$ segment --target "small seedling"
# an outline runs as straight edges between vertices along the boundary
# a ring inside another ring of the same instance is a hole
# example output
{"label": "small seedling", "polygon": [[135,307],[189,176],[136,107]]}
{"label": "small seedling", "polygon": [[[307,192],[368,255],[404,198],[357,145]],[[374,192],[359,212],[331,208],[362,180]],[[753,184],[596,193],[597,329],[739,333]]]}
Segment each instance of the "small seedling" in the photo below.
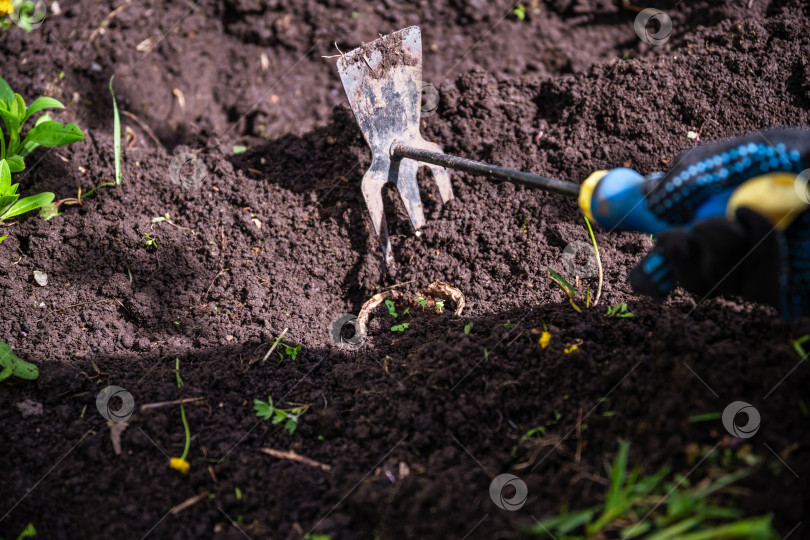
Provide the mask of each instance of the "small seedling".
{"label": "small seedling", "polygon": [[409,327],[409,323],[401,323],[403,324],[396,325],[391,327],[391,331],[394,332],[403,332]]}
{"label": "small seedling", "polygon": [[514,9],[513,13],[519,21],[521,21],[525,20],[526,14],[526,7],[521,4],[517,4]]}
{"label": "small seedling", "polygon": [[444,301],[439,300],[435,302],[435,308],[436,314],[441,314],[444,308]]}
{"label": "small seedling", "polygon": [[428,302],[425,298],[421,297],[418,297],[416,300],[419,305],[423,308],[426,308],[428,304]]}
{"label": "small seedling", "polygon": [[634,317],[634,314],[628,310],[626,303],[620,303],[607,310],[606,316],[610,317],[629,318]]}
{"label": "small seedling", "polygon": [[574,299],[578,293],[576,289],[562,277],[562,275],[556,271],[548,267],[550,279],[558,285],[565,293],[568,297],[571,305],[577,312],[581,313],[581,310],[574,301]]}
{"label": "small seedling", "polygon": [[300,417],[309,409],[310,405],[302,405],[287,409],[275,408],[272,397],[268,396],[268,401],[264,402],[254,398],[254,408],[258,417],[267,420],[272,419],[272,424],[278,424],[284,422],[284,428],[292,435],[297,428]]}
{"label": "small seedling", "polygon": [[66,125],[52,120],[47,112],[36,120],[33,127],[22,137],[23,126],[35,114],[47,108],[65,108],[60,101],[49,97],[40,97],[27,107],[23,98],[14,92],[5,80],[0,77],[0,118],[3,122],[8,139],[0,132],[0,159],[7,159],[11,172],[23,171],[25,167],[24,160],[32,151],[41,146],[46,147],[64,146],[84,139],[84,135],[77,125],[73,123]]}
{"label": "small seedling", "polygon": [[285,359],[285,355],[292,360],[296,359],[299,352],[300,352],[302,348],[301,344],[295,347],[292,347],[282,343],[277,349],[280,356],[280,363]]}
{"label": "small seedling", "polygon": [[145,245],[148,247],[155,248],[155,250],[158,246],[156,241],[149,234],[145,233],[143,233],[146,239]]}
{"label": "small seedling", "polygon": [[385,300],[385,304],[389,312],[389,313],[392,317],[397,318],[398,316],[393,301],[389,300]]}
{"label": "small seedling", "polygon": [[38,368],[34,365],[21,359],[15,355],[10,346],[4,342],[0,342],[0,382],[12,376],[27,380],[34,380],[38,378],[39,373]]}
{"label": "small seedling", "polygon": [[113,87],[114,74],[110,79],[109,88],[112,97],[113,109],[114,149],[115,173],[115,184],[119,186],[122,182],[121,149],[121,138],[120,119]]}
{"label": "small seedling", "polygon": [[246,152],[247,150],[247,146],[243,145],[234,145],[232,149],[233,153],[236,154],[241,154]]}
{"label": "small seedling", "polygon": [[[594,307],[598,304],[601,294],[603,282],[603,269],[599,252],[597,243],[591,224],[587,217],[585,219],[589,234],[593,244],[595,257],[597,263],[598,273],[598,285],[596,294],[594,300]],[[588,300],[591,298],[588,292]],[[589,301],[588,301],[588,308],[590,303]]]}
{"label": "small seedling", "polygon": [[[54,198],[54,194],[47,192],[27,197],[19,200],[19,195],[17,191],[19,184],[11,184],[11,168],[8,160],[4,159],[0,159],[0,222],[23,213],[41,208],[51,203]],[[4,234],[0,239],[0,243],[8,236]],[[0,132],[0,141],[2,141],[2,132]]]}
{"label": "small seedling", "polygon": [[464,326],[464,333],[467,335],[469,335],[473,327],[474,322],[471,322]]}
{"label": "small seedling", "polygon": [[[189,453],[191,436],[190,434],[190,430],[186,416],[183,403],[180,404],[181,418],[184,427],[185,437],[185,444],[183,454],[178,458],[170,458],[170,468],[174,469],[185,475],[190,470],[190,464],[186,459]],[[184,386],[180,373],[180,361],[177,357],[175,365],[175,372],[178,389]]]}

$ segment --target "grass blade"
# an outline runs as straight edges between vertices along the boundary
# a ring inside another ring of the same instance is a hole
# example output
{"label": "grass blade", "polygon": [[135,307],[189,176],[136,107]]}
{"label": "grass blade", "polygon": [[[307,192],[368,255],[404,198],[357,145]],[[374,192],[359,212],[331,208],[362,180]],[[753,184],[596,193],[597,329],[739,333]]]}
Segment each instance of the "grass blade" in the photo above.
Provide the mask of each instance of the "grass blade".
{"label": "grass blade", "polygon": [[600,299],[603,282],[603,270],[597,244],[593,230],[589,221],[587,217],[585,217],[586,224],[593,244],[598,270],[598,286],[593,305],[596,306]]}
{"label": "grass blade", "polygon": [[115,164],[115,184],[119,186],[122,182],[121,159],[121,143],[120,120],[113,87],[114,74],[110,79],[109,87],[112,97],[114,116],[114,142]]}

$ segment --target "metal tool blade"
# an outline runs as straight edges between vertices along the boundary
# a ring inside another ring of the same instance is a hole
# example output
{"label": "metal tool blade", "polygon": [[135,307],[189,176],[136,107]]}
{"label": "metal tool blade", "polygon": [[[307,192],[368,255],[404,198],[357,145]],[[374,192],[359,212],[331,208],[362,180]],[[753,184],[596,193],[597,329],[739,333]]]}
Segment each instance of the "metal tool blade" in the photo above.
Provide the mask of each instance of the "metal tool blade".
{"label": "metal tool blade", "polygon": [[[416,172],[422,163],[408,158],[392,157],[391,149],[395,142],[442,153],[440,146],[423,139],[419,130],[422,82],[422,55],[421,32],[419,27],[413,26],[382,37],[341,56],[336,64],[351,107],[362,132],[372,151],[372,163],[362,180],[361,188],[369,210],[374,228],[380,239],[387,265],[394,263],[383,209],[382,188],[386,182],[395,183],[413,226],[417,230],[425,224],[424,212],[416,179]],[[442,201],[446,203],[454,197],[447,169],[441,166],[429,165],[438,187]]]}

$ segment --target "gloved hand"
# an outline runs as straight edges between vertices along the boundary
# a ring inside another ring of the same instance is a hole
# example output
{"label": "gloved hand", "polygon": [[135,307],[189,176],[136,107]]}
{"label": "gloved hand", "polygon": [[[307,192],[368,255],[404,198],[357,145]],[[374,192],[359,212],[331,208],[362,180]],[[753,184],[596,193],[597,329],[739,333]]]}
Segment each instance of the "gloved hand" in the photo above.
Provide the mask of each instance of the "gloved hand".
{"label": "gloved hand", "polygon": [[807,175],[798,176],[810,163],[810,129],[777,129],[698,147],[682,154],[676,159],[676,166],[665,174],[647,194],[645,201],[649,210],[672,227],[657,235],[655,248],[630,274],[631,285],[638,292],[662,300],[674,287],[676,282],[698,296],[738,295],[776,307],[787,320],[810,314],[810,194],[806,188]]}

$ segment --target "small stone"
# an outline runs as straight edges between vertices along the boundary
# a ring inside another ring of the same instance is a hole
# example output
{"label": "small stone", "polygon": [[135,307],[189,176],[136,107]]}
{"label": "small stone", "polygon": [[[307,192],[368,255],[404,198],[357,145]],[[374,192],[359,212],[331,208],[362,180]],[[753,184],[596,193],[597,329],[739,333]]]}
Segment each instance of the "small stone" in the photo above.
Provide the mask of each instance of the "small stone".
{"label": "small stone", "polygon": [[230,341],[229,342],[234,340],[234,336],[232,335],[226,335],[225,337],[226,341]]}
{"label": "small stone", "polygon": [[262,222],[258,219],[257,218],[253,218],[252,221],[256,227],[260,230],[261,230],[262,226]]}
{"label": "small stone", "polygon": [[31,416],[38,416],[42,415],[44,411],[41,403],[34,401],[30,399],[25,400],[15,404],[18,409],[24,418],[27,418]]}
{"label": "small stone", "polygon": [[46,273],[39,271],[34,271],[33,273],[34,279],[37,283],[38,284],[43,287],[47,286],[48,282],[48,277]]}

